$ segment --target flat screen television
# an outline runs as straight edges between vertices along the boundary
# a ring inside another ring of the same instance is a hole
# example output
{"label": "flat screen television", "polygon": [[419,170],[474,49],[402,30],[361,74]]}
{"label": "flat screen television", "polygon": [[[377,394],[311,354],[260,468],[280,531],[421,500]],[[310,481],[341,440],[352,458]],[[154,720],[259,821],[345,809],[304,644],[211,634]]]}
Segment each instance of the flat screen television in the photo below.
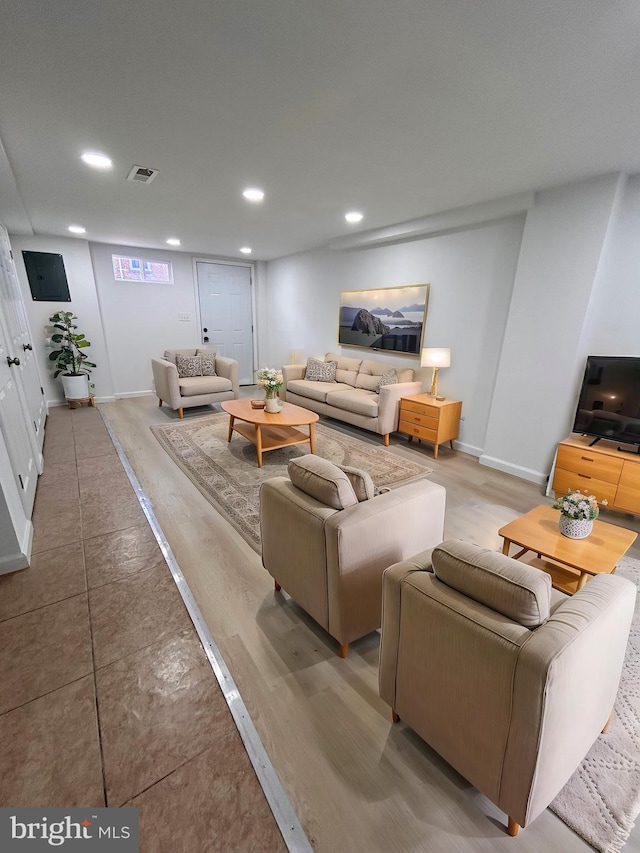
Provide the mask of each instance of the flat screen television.
{"label": "flat screen television", "polygon": [[574,423],[573,432],[594,437],[593,445],[601,438],[637,446],[640,454],[640,357],[589,356],[587,362]]}

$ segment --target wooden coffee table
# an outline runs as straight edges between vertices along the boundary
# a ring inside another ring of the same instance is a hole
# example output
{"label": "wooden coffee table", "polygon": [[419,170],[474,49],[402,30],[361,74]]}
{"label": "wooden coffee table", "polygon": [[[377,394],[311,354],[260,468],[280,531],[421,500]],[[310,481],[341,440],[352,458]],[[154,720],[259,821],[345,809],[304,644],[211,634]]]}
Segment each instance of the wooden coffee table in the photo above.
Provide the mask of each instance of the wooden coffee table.
{"label": "wooden coffee table", "polygon": [[589,537],[575,541],[560,534],[558,525],[559,511],[547,506],[539,506],[504,526],[497,532],[504,540],[502,553],[508,555],[512,542],[522,549],[512,556],[518,560],[531,551],[538,556],[526,559],[527,563],[550,574],[553,587],[571,595],[582,588],[590,577],[602,573],[613,573],[619,560],[637,538],[636,532],[597,520]]}
{"label": "wooden coffee table", "polygon": [[[319,418],[318,414],[295,405],[283,402],[280,413],[269,413],[262,409],[253,409],[249,399],[222,401],[221,406],[230,416],[228,439],[230,443],[234,431],[238,433],[255,445],[257,453],[257,460],[259,468],[263,466],[262,454],[268,451],[309,442],[311,454],[315,452],[315,443],[314,426]],[[308,426],[308,433],[295,428],[299,426]]]}

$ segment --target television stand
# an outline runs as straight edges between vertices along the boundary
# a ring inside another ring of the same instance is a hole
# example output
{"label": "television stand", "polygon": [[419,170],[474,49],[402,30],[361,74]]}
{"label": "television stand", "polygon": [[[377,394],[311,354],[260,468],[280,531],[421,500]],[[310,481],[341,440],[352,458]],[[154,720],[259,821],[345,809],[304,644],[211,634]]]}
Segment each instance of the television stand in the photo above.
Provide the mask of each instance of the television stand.
{"label": "television stand", "polygon": [[640,516],[640,456],[638,452],[631,452],[615,445],[609,440],[595,448],[590,437],[574,434],[559,443],[554,467],[552,489],[557,499],[571,489],[580,489],[595,495],[600,505],[606,500],[608,508],[631,513]]}

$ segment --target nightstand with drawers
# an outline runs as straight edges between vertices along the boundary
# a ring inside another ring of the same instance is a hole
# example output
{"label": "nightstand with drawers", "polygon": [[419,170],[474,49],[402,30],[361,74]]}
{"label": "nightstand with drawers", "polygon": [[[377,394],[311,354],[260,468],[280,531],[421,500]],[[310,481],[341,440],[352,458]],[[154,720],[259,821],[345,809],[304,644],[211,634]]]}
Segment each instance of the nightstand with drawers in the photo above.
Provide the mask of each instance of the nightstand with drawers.
{"label": "nightstand with drawers", "polygon": [[453,440],[458,437],[462,405],[461,401],[447,399],[439,400],[424,393],[401,398],[398,431],[409,436],[410,441],[415,438],[434,444],[434,458],[438,458],[438,446],[448,441],[453,450]]}

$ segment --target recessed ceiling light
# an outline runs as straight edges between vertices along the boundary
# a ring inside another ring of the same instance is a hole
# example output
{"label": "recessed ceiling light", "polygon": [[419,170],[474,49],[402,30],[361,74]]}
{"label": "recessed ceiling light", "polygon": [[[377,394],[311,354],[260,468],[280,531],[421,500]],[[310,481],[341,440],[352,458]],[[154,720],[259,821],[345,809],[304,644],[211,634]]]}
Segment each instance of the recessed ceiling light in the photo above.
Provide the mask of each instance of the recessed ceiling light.
{"label": "recessed ceiling light", "polygon": [[70,225],[69,227],[68,225],[68,229],[71,233],[78,234],[82,234],[86,233],[86,229],[83,227],[79,225]]}
{"label": "recessed ceiling light", "polygon": [[166,239],[166,243],[172,246],[177,246],[181,245],[181,243],[180,239],[174,237]]}
{"label": "recessed ceiling light", "polygon": [[244,254],[250,254],[252,251],[253,250],[249,247],[241,247],[239,251]]}
{"label": "recessed ceiling light", "polygon": [[353,224],[358,223],[363,219],[363,214],[356,211],[352,211],[345,214],[345,220],[349,223]]}
{"label": "recessed ceiling light", "polygon": [[248,200],[254,202],[258,202],[264,200],[264,192],[257,188],[248,188],[243,191],[243,196]]}
{"label": "recessed ceiling light", "polygon": [[101,153],[95,152],[84,152],[81,156],[81,158],[85,163],[93,168],[104,170],[111,169],[113,165],[112,160],[107,156]]}

